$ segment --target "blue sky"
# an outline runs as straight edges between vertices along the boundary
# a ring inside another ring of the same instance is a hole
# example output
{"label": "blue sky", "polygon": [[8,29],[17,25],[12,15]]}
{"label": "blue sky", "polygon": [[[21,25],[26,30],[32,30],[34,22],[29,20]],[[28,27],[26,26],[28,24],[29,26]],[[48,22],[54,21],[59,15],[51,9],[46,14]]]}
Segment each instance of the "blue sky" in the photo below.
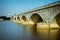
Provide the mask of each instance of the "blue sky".
{"label": "blue sky", "polygon": [[8,15],[21,14],[23,12],[36,8],[40,6],[41,6],[52,3],[60,0],[0,0],[0,16],[4,15]]}

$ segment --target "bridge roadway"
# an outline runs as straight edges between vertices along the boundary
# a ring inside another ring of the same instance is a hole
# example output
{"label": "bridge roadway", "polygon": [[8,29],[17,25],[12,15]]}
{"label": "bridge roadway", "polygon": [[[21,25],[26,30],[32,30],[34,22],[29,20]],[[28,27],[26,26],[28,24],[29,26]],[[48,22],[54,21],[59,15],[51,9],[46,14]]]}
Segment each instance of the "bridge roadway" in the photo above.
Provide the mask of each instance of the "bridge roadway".
{"label": "bridge roadway", "polygon": [[37,26],[42,28],[45,27],[43,28],[47,27],[47,29],[50,24],[50,28],[59,28],[60,24],[60,1],[59,1],[57,2],[56,2],[42,6],[28,11],[17,15],[15,15],[11,17],[11,21],[18,23],[21,23],[25,25],[29,24],[33,25],[31,24],[37,24]]}

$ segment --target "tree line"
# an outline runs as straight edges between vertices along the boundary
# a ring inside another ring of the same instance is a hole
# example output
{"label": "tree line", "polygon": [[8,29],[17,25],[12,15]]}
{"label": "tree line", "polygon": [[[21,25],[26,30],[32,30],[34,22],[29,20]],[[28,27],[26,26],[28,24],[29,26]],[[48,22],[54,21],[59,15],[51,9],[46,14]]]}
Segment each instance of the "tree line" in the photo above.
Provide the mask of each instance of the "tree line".
{"label": "tree line", "polygon": [[2,16],[0,16],[0,19],[6,20],[10,20],[10,17]]}

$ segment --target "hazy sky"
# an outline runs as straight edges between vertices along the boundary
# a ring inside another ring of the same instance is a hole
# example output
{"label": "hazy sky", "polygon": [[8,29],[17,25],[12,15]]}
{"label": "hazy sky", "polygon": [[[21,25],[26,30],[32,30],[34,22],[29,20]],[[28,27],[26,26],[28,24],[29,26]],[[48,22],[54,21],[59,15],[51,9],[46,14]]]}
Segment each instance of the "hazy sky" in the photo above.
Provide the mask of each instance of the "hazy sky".
{"label": "hazy sky", "polygon": [[51,3],[58,1],[60,0],[0,0],[0,16],[5,15],[10,15],[19,14],[25,11],[27,11],[34,8],[45,5]]}

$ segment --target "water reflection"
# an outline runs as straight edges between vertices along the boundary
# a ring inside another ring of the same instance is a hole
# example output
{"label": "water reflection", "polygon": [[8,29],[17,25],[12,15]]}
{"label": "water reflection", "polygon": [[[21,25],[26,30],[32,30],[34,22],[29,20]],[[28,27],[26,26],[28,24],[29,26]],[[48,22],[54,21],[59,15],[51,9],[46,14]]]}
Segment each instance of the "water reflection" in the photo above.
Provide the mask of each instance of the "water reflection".
{"label": "water reflection", "polygon": [[59,30],[58,29],[56,30],[50,30],[50,40],[56,40],[57,39],[57,35]]}
{"label": "water reflection", "polygon": [[60,40],[60,30],[59,28],[56,40]]}
{"label": "water reflection", "polygon": [[60,32],[57,28],[57,30],[39,30],[37,29],[37,25],[36,24],[31,26],[22,26],[22,25],[11,22],[7,21],[1,21],[0,24],[0,40],[60,40],[59,36],[60,38]]}
{"label": "water reflection", "polygon": [[56,37],[59,35],[60,36],[59,32],[60,33],[59,29],[46,30],[38,30],[36,24],[32,26],[30,26],[32,31],[31,31],[33,36],[32,36],[34,40],[57,40],[58,39],[59,40],[59,37]]}

